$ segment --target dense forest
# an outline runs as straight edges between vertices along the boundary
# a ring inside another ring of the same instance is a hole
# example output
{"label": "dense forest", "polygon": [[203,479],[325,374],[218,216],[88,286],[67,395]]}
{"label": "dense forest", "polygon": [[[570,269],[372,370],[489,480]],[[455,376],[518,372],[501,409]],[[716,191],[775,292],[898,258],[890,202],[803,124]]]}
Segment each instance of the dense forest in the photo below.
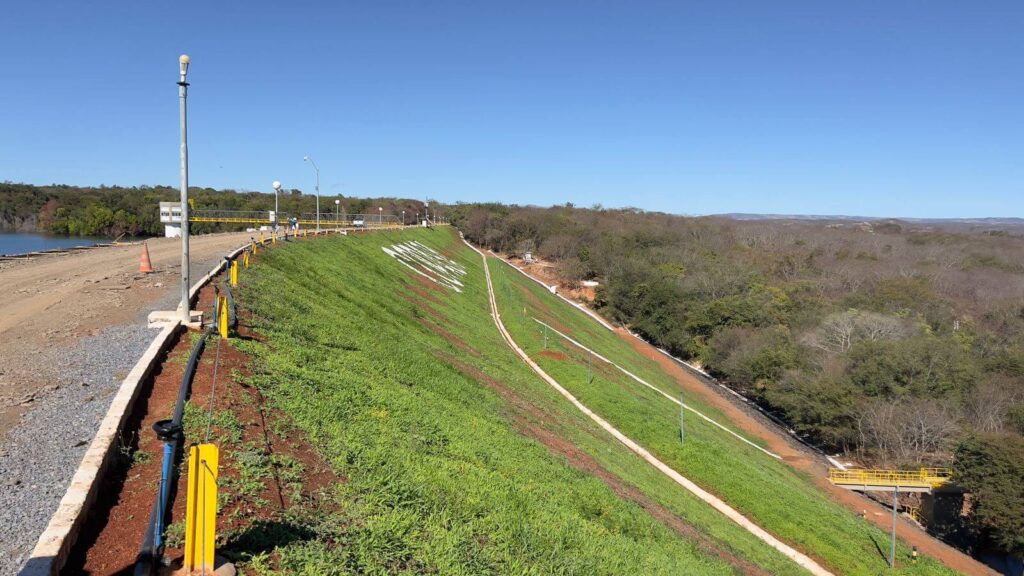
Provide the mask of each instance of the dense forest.
{"label": "dense forest", "polygon": [[[163,226],[159,221],[158,203],[162,201],[179,201],[179,189],[165,186],[115,187],[83,187],[63,185],[39,186],[5,182],[0,184],[0,230],[38,232],[76,236],[117,237],[122,234],[130,236],[148,236],[163,235]],[[334,218],[335,210],[343,214],[375,213],[380,206],[386,214],[398,214],[405,209],[409,222],[413,221],[417,212],[422,213],[424,205],[421,201],[391,198],[352,198],[321,195],[322,218]],[[197,209],[259,211],[273,210],[274,205],[273,193],[244,192],[191,187],[188,194]],[[279,193],[279,207],[282,214],[315,214],[316,198],[297,189],[289,189]],[[193,232],[200,233],[232,229],[229,225],[201,223],[193,225]]]}
{"label": "dense forest", "polygon": [[809,439],[829,449],[844,451],[865,465],[882,467],[953,466],[959,482],[974,495],[970,528],[980,546],[1024,557],[1024,352],[1024,237],[1012,230],[914,224],[896,221],[739,220],[713,217],[691,218],[633,210],[515,207],[466,203],[449,211],[453,221],[472,241],[504,253],[532,252],[556,263],[560,280],[569,285],[588,278],[600,281],[594,305],[608,316],[747,393]]}

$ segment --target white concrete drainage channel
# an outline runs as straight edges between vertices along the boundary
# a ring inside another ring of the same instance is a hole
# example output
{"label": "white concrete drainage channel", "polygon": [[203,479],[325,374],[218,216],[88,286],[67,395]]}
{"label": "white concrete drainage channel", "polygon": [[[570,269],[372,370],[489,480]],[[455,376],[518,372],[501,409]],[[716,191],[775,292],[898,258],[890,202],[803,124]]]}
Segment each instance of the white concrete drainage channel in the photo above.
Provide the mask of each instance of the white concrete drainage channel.
{"label": "white concrete drainage channel", "polygon": [[782,460],[781,456],[762,447],[699,411],[688,405],[684,405],[680,400],[668,394],[656,386],[651,384],[629,371],[563,333],[546,323],[536,318],[532,318],[533,320],[577,347],[591,354],[599,360],[612,366],[633,380],[661,395],[670,401],[692,412],[707,422],[731,435],[750,446],[774,458]]}
{"label": "white concrete drainage channel", "polygon": [[543,379],[578,409],[632,451],[678,484],[746,530],[764,542],[816,576],[834,576],[830,572],[809,557],[781,541],[731,507],[722,500],[703,489],[664,463],[587,407],[549,375],[516,344],[502,323],[495,298],[486,256],[479,250],[464,240],[465,244],[482,256],[489,297],[492,317],[503,338],[513,350],[526,363]]}

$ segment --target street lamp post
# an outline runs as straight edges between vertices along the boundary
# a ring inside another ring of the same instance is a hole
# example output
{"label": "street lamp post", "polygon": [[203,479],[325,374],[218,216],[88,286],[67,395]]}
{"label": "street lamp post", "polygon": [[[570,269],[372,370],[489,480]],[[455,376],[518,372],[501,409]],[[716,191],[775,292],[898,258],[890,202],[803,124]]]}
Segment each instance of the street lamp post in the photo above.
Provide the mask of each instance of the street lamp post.
{"label": "street lamp post", "polygon": [[190,277],[188,203],[188,162],[187,139],[187,90],[188,84],[186,80],[190,59],[188,55],[182,54],[179,58],[179,73],[180,131],[180,190],[181,212],[181,244],[182,254],[181,277],[181,302],[182,318],[185,323],[190,322]]}
{"label": "street lamp post", "polygon": [[336,228],[339,228],[340,226],[339,212],[340,208],[340,199],[336,199],[335,201],[336,209]]}
{"label": "street lamp post", "polygon": [[382,226],[382,207],[380,207],[378,208],[379,214],[379,226]]}
{"label": "street lamp post", "polygon": [[278,195],[281,188],[281,183],[275,180],[272,184],[274,189],[275,197],[275,210],[274,214],[273,227],[275,231],[278,229],[279,213],[279,208]]}
{"label": "street lamp post", "polygon": [[316,223],[318,233],[320,228],[320,219],[319,196],[319,169],[311,157],[307,155],[304,157],[304,161],[308,161],[314,169],[315,173],[316,208],[317,213],[316,216]]}
{"label": "street lamp post", "polygon": [[403,228],[406,224],[405,215],[405,210],[403,210],[401,211],[402,217],[402,226]]}

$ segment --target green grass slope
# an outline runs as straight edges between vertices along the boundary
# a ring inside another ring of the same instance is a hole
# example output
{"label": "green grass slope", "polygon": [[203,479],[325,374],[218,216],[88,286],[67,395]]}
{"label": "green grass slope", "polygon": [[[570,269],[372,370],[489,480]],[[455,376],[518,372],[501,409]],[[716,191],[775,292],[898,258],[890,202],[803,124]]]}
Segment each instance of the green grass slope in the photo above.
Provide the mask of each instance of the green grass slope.
{"label": "green grass slope", "polygon": [[[346,481],[336,487],[332,506],[313,512],[302,506],[289,511],[285,525],[268,527],[265,551],[242,560],[245,573],[354,574],[803,574],[803,570],[658,472],[604,432],[534,374],[503,342],[490,316],[482,259],[447,229],[418,229],[283,244],[260,254],[254,266],[242,273],[239,303],[252,312],[252,323],[262,339],[238,344],[253,357],[251,381],[271,403],[289,416]],[[586,383],[585,357],[551,338],[548,347],[566,353],[565,359],[541,356],[542,332],[529,316],[545,319],[671,394],[675,384],[629,345],[496,260],[491,265],[505,324],[531,356],[589,406],[682,473],[717,494],[765,528],[843,574],[889,573],[875,545],[886,548],[886,534],[868,527],[817,493],[806,478],[722,431],[690,417],[687,446],[678,447],[677,408],[661,396],[596,364],[594,382]],[[381,248],[414,239],[445,254],[466,269],[462,293],[432,285],[388,255]],[[942,568],[926,560],[906,573],[945,574]],[[725,424],[725,418],[704,406],[696,407]]]}
{"label": "green grass slope", "polygon": [[[347,481],[336,487],[334,507],[314,513],[298,508],[268,542],[277,548],[248,558],[241,566],[249,573],[354,574],[801,574],[800,568],[668,480],[582,416],[526,367],[503,342],[490,317],[481,258],[460,243],[450,229],[380,233],[285,244],[261,253],[255,265],[242,273],[239,302],[250,311],[261,340],[240,343],[253,359],[253,382],[271,403],[288,414]],[[384,253],[381,247],[412,239],[434,247],[467,269],[462,293],[423,284],[414,273]]]}
{"label": "green grass slope", "polygon": [[[513,338],[538,364],[583,403],[676,470],[718,496],[766,530],[805,553],[821,561],[836,573],[861,575],[891,573],[882,552],[888,553],[889,535],[862,520],[821,493],[805,475],[695,416],[686,416],[686,445],[679,443],[679,406],[606,364],[593,360],[593,380],[588,382],[587,353],[549,331],[545,350],[544,328],[531,319],[536,317],[673,396],[680,392],[676,382],[653,361],[636,352],[632,345],[501,261],[491,257],[489,264],[502,318]],[[937,562],[926,559],[913,567],[907,567],[910,549],[899,544],[896,551],[904,567],[895,573],[940,574],[953,573]],[[728,422],[722,413],[689,396],[686,403],[724,425]]]}

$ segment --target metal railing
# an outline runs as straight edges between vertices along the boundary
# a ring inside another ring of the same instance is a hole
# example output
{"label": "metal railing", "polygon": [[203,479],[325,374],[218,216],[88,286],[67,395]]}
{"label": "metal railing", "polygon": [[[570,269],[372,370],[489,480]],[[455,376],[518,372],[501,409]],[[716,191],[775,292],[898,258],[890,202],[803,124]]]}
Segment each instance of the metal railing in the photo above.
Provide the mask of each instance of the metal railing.
{"label": "metal railing", "polygon": [[195,210],[190,212],[189,217],[189,222],[230,223],[257,224],[269,225],[271,222],[269,211],[246,211],[224,210]]}
{"label": "metal railing", "polygon": [[870,469],[862,469],[840,470],[832,467],[829,471],[829,479],[833,484],[844,485],[902,487],[938,488],[952,481],[952,471],[947,468],[921,468],[915,471]]}
{"label": "metal railing", "polygon": [[[340,215],[335,213],[321,212],[318,224],[322,227],[395,227],[403,225],[399,217],[392,214],[369,213],[365,214],[346,214]],[[203,210],[193,210],[189,216],[189,221],[199,223],[226,223],[260,225],[271,225],[273,222],[268,211]],[[278,225],[286,228],[292,218],[296,219],[298,224],[305,227],[316,225],[318,221],[316,213],[291,214],[282,213],[277,215]]]}

